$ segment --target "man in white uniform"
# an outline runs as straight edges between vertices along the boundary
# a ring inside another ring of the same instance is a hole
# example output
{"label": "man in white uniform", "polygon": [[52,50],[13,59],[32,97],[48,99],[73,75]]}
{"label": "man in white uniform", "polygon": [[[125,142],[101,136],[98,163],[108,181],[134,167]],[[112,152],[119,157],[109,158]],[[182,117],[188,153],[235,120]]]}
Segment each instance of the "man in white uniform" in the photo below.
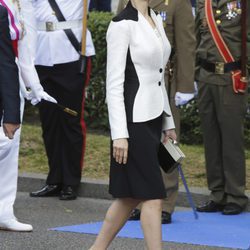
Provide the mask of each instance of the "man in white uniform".
{"label": "man in white uniform", "polygon": [[[78,116],[73,116],[64,112],[59,108],[51,103],[43,102],[39,108],[43,132],[43,137],[48,158],[49,170],[46,185],[40,190],[30,193],[30,197],[58,196],[62,200],[72,200],[77,198],[77,189],[80,183],[81,177],[81,172],[83,163],[85,146],[86,128],[83,118],[85,89],[87,83],[89,78],[90,68],[90,57],[95,54],[90,32],[87,30],[86,43],[86,50],[87,64],[86,71],[82,74],[79,73],[80,67],[79,57],[80,43],[82,36],[83,0],[73,0],[69,1],[61,0],[34,0],[34,5],[38,31],[38,38],[36,60],[37,69],[42,84],[45,90],[57,99],[58,103],[73,110],[77,111]],[[65,32],[67,31],[75,42],[70,41]]]}
{"label": "man in white uniform", "polygon": [[[9,18],[9,33],[7,37],[6,33],[6,21],[2,20],[0,24],[1,30],[5,29],[5,33],[1,33],[0,41],[0,45],[3,46],[3,41],[9,45],[4,48],[0,56],[6,64],[2,64],[3,68],[10,60],[16,66],[14,52],[16,56],[17,65],[19,69],[19,77],[22,92],[21,96],[21,110],[19,107],[19,120],[22,120],[22,116],[24,107],[24,97],[31,100],[32,104],[36,104],[43,99],[50,101],[57,102],[45,92],[39,82],[39,79],[34,66],[34,57],[36,37],[36,30],[33,13],[34,13],[30,0],[18,0],[14,1],[8,0],[0,0],[0,6],[7,14],[7,22]],[[20,137],[20,129],[17,130],[13,139],[11,140],[5,136],[6,132],[1,126],[0,131],[0,177],[0,228],[5,230],[16,231],[32,231],[32,226],[28,224],[24,224],[17,221],[16,217],[14,216],[13,205],[15,201],[17,188],[18,166],[18,160]],[[14,73],[9,71],[6,72],[6,68],[0,71],[6,75],[6,78],[1,73],[1,80],[14,78]],[[32,90],[28,94],[26,89],[23,83]],[[2,58],[5,54],[7,58]],[[12,41],[13,47],[11,47],[11,42]],[[16,76],[17,80],[18,82],[18,76]]]}

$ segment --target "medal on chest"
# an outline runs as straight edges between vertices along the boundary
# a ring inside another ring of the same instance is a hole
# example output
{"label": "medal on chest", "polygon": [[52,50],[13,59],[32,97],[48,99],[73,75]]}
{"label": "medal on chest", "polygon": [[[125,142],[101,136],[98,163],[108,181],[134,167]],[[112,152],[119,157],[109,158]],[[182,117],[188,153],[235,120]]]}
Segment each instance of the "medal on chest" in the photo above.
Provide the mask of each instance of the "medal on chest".
{"label": "medal on chest", "polygon": [[160,11],[160,14],[164,22],[167,20],[167,12],[165,11]]}
{"label": "medal on chest", "polygon": [[167,13],[166,11],[160,11],[159,14],[161,15],[163,22],[164,29],[166,27]]}
{"label": "medal on chest", "polygon": [[227,3],[227,7],[228,13],[226,15],[227,19],[230,20],[235,18],[239,15],[240,15],[242,11],[241,8],[241,1],[239,0],[230,2]]}

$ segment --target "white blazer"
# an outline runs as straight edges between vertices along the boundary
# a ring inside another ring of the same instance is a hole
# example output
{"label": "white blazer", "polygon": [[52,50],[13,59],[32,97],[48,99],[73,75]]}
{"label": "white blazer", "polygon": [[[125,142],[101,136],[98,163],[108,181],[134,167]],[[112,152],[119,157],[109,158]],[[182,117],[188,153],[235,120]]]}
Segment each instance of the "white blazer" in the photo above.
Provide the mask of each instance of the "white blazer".
{"label": "white blazer", "polygon": [[169,58],[171,49],[170,44],[165,34],[161,17],[160,15],[156,15],[152,9],[148,9],[152,18],[161,37],[158,37],[156,32],[141,13],[134,8],[130,1],[123,11],[111,21],[107,33],[107,70],[106,91],[110,126],[112,139],[124,138],[128,138],[127,122],[143,122],[151,120],[158,117],[164,112],[163,125],[163,130],[171,129],[175,127],[165,86],[164,77],[165,67]]}

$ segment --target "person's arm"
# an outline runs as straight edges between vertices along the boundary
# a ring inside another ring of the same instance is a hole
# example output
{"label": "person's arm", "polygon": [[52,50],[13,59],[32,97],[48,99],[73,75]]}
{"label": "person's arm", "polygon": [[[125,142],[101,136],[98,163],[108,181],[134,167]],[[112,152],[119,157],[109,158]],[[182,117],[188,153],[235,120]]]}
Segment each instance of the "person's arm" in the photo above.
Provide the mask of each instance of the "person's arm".
{"label": "person's arm", "polygon": [[175,64],[176,76],[177,92],[184,93],[195,93],[194,86],[194,80],[195,58],[195,48],[196,44],[195,33],[195,25],[194,18],[192,12],[192,8],[190,0],[176,0],[176,7],[174,11],[174,43],[176,58],[176,66]]}
{"label": "person's arm", "polygon": [[195,27],[196,43],[196,48],[195,65],[195,79],[197,82],[198,78],[200,69],[199,62],[198,54],[198,50],[200,43],[201,39],[200,30],[200,24],[201,26],[200,19],[199,4],[199,0],[198,0],[196,6],[196,10],[195,23]]}
{"label": "person's arm", "polygon": [[112,139],[128,138],[127,124],[125,107],[124,100],[124,87],[125,73],[127,54],[128,50],[129,36],[128,26],[126,21],[113,22],[112,20],[108,29],[107,34],[107,68],[106,91],[107,102],[109,114],[109,119]]}
{"label": "person's arm", "polygon": [[0,7],[0,59],[1,57],[0,64],[0,90],[3,109],[4,115],[3,120],[5,132],[7,131],[6,135],[10,138],[13,137],[15,130],[19,127],[20,121],[20,107],[19,86],[18,71],[17,66],[15,62],[15,57],[14,52],[12,46],[10,35],[8,17],[8,12],[4,7]]}
{"label": "person's arm", "polygon": [[25,29],[23,37],[18,43],[18,47],[19,55],[18,60],[20,71],[21,76],[26,86],[31,89],[31,93],[26,97],[31,100],[32,104],[36,104],[43,99],[48,100],[46,101],[56,102],[56,100],[47,94],[44,90],[40,83],[38,75],[36,71],[34,62],[35,60],[36,43],[37,37],[36,22],[34,14],[34,9],[32,3],[29,1],[22,1],[21,10]]}
{"label": "person's arm", "polygon": [[124,99],[124,90],[125,72],[129,41],[129,28],[126,21],[120,21],[116,22],[112,21],[108,29],[107,34],[107,72],[106,89],[106,93],[108,109],[110,126],[111,132],[111,137],[113,141],[113,156],[117,163],[127,163],[128,151],[128,142],[127,138],[129,137],[127,126],[127,122],[125,106]]}
{"label": "person's arm", "polygon": [[2,105],[3,110],[0,111],[4,113],[3,122],[3,129],[6,136],[11,140],[14,136],[15,131],[19,128],[20,124],[20,104],[19,89],[18,70],[15,61],[15,57],[11,42],[9,27],[8,18],[8,14],[6,9],[0,6],[0,59],[0,90]]}

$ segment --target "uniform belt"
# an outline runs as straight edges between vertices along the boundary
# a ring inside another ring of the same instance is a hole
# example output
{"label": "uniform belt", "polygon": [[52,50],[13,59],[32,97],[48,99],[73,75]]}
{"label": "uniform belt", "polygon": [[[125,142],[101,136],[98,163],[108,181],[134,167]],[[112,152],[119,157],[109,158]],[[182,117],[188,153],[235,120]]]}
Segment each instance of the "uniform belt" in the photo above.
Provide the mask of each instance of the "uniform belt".
{"label": "uniform belt", "polygon": [[218,74],[222,74],[237,70],[239,70],[241,67],[241,63],[240,61],[227,63],[221,62],[217,62],[213,63],[203,59],[199,59],[200,63],[200,66],[206,70],[213,73]]}
{"label": "uniform belt", "polygon": [[37,23],[37,27],[38,31],[45,31],[49,32],[53,31],[69,29],[80,28],[82,27],[82,20],[67,20],[69,21],[55,22],[39,22]]}

